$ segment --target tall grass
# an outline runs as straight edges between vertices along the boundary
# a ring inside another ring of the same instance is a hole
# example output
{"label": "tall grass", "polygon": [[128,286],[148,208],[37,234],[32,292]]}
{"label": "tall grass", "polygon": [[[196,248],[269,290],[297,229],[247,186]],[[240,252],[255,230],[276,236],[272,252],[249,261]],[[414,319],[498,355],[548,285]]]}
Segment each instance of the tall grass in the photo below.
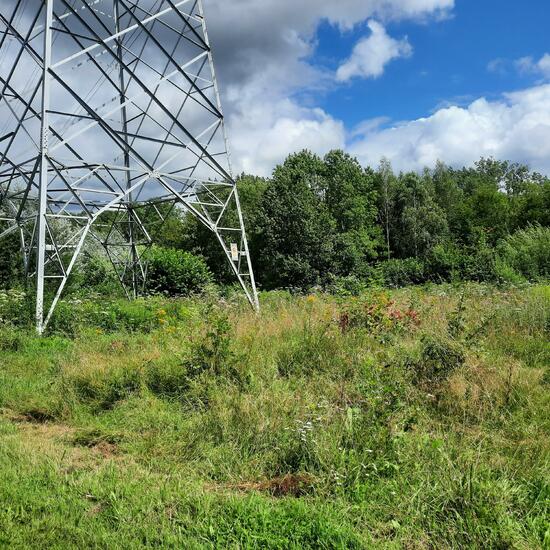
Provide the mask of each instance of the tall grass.
{"label": "tall grass", "polygon": [[482,284],[365,292],[355,299],[326,296],[293,297],[285,293],[263,294],[261,315],[252,314],[240,300],[153,299],[128,305],[117,301],[100,310],[92,303],[71,304],[73,314],[58,321],[55,333],[41,340],[6,321],[0,329],[0,547],[127,547],[150,546],[199,548],[541,548],[550,545],[550,373],[550,290],[542,286],[507,291]]}

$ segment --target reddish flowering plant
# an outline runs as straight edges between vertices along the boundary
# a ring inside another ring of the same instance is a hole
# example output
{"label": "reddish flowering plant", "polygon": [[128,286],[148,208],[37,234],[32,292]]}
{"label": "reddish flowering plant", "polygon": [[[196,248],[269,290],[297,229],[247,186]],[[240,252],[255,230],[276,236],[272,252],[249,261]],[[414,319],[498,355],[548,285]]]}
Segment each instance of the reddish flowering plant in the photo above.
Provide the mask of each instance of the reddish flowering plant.
{"label": "reddish flowering plant", "polygon": [[341,312],[338,319],[339,326],[342,332],[346,332],[353,328],[364,328],[374,333],[391,332],[402,329],[406,329],[420,325],[420,317],[417,311],[411,308],[399,308],[394,301],[389,299],[388,295],[385,293],[361,300],[357,300],[348,305],[345,311]]}

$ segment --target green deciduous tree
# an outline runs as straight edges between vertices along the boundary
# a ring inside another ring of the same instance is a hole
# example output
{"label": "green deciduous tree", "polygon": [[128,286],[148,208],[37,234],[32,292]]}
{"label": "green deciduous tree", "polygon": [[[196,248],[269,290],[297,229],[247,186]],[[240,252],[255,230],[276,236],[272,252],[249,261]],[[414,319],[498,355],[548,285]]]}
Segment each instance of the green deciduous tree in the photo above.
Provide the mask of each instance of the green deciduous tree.
{"label": "green deciduous tree", "polygon": [[401,257],[422,257],[436,244],[445,240],[448,235],[448,227],[444,212],[433,199],[427,177],[420,178],[416,173],[409,173],[400,176],[400,180],[395,203],[398,210],[394,215],[395,225],[392,232],[395,236],[394,246]]}
{"label": "green deciduous tree", "polygon": [[381,243],[381,231],[377,224],[377,205],[376,174],[370,169],[364,170],[356,159],[341,151],[331,151],[324,159],[324,171],[323,175],[324,199],[327,207],[334,220],[338,234],[336,239],[338,271],[343,274],[364,275],[369,263],[378,257],[377,251]]}
{"label": "green deciduous tree", "polygon": [[275,169],[272,181],[263,195],[258,215],[257,234],[259,255],[256,260],[259,273],[258,278],[266,288],[285,287],[306,287],[322,283],[333,267],[336,224],[322,197],[324,190],[323,180],[324,164],[319,157],[309,152],[305,151],[287,158],[286,162]]}

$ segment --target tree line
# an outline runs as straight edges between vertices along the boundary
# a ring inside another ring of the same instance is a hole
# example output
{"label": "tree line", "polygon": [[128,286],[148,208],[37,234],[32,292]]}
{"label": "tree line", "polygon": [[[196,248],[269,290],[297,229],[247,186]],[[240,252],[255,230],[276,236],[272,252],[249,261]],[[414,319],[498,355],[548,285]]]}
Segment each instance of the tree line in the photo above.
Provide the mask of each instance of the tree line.
{"label": "tree line", "polygon": [[[354,291],[373,283],[398,286],[428,282],[464,280],[517,282],[550,278],[550,179],[521,164],[482,158],[473,167],[456,169],[441,163],[420,173],[408,172],[395,173],[390,163],[383,159],[377,168],[362,167],[356,159],[339,149],[322,157],[305,150],[291,155],[266,178],[243,174],[237,180],[253,262],[260,288],[268,290],[283,288],[306,290],[314,287]],[[217,283],[232,284],[234,279],[222,249],[206,227],[180,210],[172,210],[164,224],[153,236],[158,246],[149,257],[158,279],[153,286],[169,292],[183,280],[186,287],[196,280],[210,280],[194,259],[181,251],[202,257]],[[0,286],[12,286],[20,273],[18,236],[3,240],[0,250]],[[87,276],[84,265],[76,278],[82,286],[93,286],[99,272],[104,280],[107,274],[94,262]],[[166,253],[162,249],[171,249],[179,254]],[[177,270],[178,277],[167,276]]]}
{"label": "tree line", "polygon": [[[337,149],[322,158],[308,151],[293,154],[275,169],[271,178],[241,175],[238,184],[257,277],[263,289],[289,288],[302,289],[320,286],[365,284],[372,280],[396,286],[431,281],[438,282],[459,279],[494,281],[502,278],[511,280],[544,278],[550,276],[550,179],[520,164],[483,158],[470,168],[455,169],[442,163],[421,173],[409,172],[395,173],[390,163],[383,159],[377,168],[363,168],[356,159]],[[168,223],[157,237],[161,245],[187,250],[204,257],[218,281],[229,282],[231,276],[221,252],[207,230],[191,217],[182,217]]]}

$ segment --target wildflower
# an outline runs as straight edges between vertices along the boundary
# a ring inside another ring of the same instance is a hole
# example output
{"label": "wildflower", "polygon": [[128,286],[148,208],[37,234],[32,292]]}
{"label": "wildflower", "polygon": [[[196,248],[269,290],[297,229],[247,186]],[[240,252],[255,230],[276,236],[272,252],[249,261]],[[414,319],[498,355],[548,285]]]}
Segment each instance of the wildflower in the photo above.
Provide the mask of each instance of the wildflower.
{"label": "wildflower", "polygon": [[312,303],[316,302],[317,299],[316,296],[312,295],[310,295],[307,297],[307,301],[308,303]]}

